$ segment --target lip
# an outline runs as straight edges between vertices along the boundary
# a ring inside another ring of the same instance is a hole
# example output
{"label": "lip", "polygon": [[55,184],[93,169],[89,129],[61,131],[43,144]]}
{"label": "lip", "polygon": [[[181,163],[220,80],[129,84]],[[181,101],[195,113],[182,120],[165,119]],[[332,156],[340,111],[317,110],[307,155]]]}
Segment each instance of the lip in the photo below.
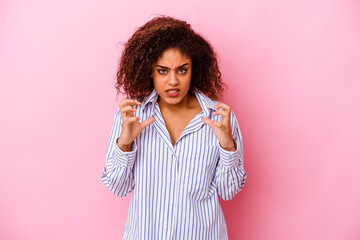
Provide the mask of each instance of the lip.
{"label": "lip", "polygon": [[178,88],[169,88],[171,89],[167,89],[166,92],[173,91],[180,91],[180,89]]}
{"label": "lip", "polygon": [[173,98],[178,96],[180,93],[180,89],[178,88],[172,88],[168,89],[165,91],[167,95],[168,96]]}

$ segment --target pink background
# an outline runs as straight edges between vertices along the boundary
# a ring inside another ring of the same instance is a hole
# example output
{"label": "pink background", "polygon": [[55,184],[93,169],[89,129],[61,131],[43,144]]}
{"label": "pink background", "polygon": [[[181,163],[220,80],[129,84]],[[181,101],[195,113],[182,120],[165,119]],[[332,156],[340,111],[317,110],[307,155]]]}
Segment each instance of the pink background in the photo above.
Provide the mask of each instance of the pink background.
{"label": "pink background", "polygon": [[261,240],[304,239],[351,240],[360,239],[360,175],[359,146],[360,34],[360,2],[353,0],[273,0],[235,1],[231,2],[186,0],[174,2],[168,1],[114,1],[65,0],[59,1],[35,0],[31,1],[13,0],[1,0],[0,5],[0,178],[0,239],[8,240],[33,239],[121,239],[130,197],[116,198],[100,181],[109,136],[116,107],[121,98],[116,99],[114,84],[117,64],[122,48],[121,42],[126,41],[136,28],[158,14],[165,14],[186,20],[210,41],[217,51],[224,80],[230,86],[223,101],[231,106],[237,115],[243,135],[245,156],[245,169],[249,176],[244,188],[233,200],[222,203],[231,239]]}

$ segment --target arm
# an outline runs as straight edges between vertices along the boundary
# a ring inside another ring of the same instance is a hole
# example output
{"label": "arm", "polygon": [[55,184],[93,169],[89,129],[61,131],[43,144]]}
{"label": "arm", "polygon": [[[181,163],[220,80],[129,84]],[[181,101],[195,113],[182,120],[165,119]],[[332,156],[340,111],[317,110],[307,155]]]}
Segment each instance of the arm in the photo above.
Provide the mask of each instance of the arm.
{"label": "arm", "polygon": [[147,119],[142,122],[138,122],[140,119],[133,114],[137,111],[134,107],[134,105],[142,105],[138,100],[125,99],[118,106],[114,119],[106,156],[105,163],[101,178],[105,185],[116,195],[121,197],[125,196],[132,191],[135,185],[133,169],[134,167],[137,147],[135,139],[145,127],[155,121],[154,117]]}
{"label": "arm", "polygon": [[242,189],[245,183],[247,175],[246,174],[243,167],[243,150],[242,137],[238,123],[235,115],[229,106],[223,103],[217,103],[214,108],[218,110],[214,111],[214,115],[221,115],[222,117],[221,121],[214,121],[204,117],[202,119],[205,123],[211,127],[218,140],[220,155],[219,163],[216,169],[214,181],[219,196],[224,200],[230,200]]}
{"label": "arm", "polygon": [[244,159],[242,137],[241,133],[235,114],[231,111],[231,124],[232,134],[234,141],[236,149],[235,151],[228,151],[222,148],[219,143],[220,158],[219,163],[216,169],[215,176],[215,181],[218,194],[223,200],[229,200],[233,198],[243,187],[245,183],[247,175],[244,169],[243,164]]}
{"label": "arm", "polygon": [[134,186],[134,182],[133,169],[136,153],[136,146],[135,141],[130,152],[126,152],[122,151],[116,143],[116,140],[120,134],[122,126],[122,120],[119,107],[118,106],[114,119],[112,129],[106,155],[105,161],[105,165],[102,172],[101,179],[108,189],[112,192],[117,196],[124,197],[133,190]]}

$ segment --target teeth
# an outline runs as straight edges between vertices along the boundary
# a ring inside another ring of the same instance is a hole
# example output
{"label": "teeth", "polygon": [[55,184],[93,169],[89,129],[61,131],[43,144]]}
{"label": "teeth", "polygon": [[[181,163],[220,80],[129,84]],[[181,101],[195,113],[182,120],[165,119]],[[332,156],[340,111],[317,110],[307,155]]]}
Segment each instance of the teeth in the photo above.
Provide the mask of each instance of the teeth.
{"label": "teeth", "polygon": [[174,91],[167,91],[170,93],[176,93],[178,91],[176,90]]}

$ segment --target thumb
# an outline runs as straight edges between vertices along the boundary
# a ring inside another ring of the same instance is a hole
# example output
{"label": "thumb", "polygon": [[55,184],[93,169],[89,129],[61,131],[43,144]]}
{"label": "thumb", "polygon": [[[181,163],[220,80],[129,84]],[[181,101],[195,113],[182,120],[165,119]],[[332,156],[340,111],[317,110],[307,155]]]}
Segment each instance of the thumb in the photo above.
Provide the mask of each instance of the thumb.
{"label": "thumb", "polygon": [[141,123],[141,128],[143,129],[147,127],[149,125],[155,121],[155,118],[149,118],[147,119],[142,122]]}
{"label": "thumb", "polygon": [[214,125],[212,121],[211,119],[210,121],[210,119],[206,117],[202,117],[201,120],[206,124],[212,128],[214,127]]}
{"label": "thumb", "polygon": [[217,129],[221,127],[221,123],[216,121],[214,121],[206,117],[202,117],[204,118],[201,118],[201,120],[215,131]]}

